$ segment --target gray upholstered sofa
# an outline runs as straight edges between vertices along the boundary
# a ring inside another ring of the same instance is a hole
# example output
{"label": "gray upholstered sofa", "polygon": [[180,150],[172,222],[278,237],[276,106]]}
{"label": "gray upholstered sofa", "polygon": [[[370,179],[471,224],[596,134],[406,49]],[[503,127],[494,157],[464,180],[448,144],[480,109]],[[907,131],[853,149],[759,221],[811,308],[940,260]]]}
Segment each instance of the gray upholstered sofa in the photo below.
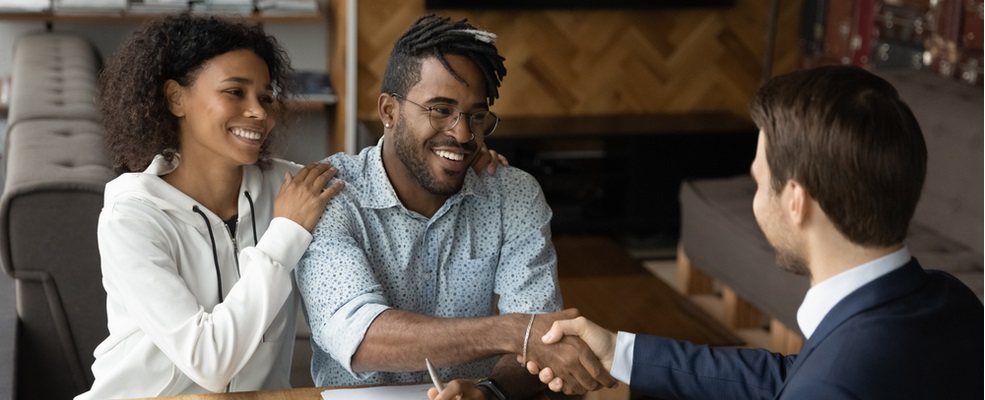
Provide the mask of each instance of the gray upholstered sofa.
{"label": "gray upholstered sofa", "polygon": [[[876,72],[892,83],[913,111],[922,127],[929,153],[928,172],[922,197],[915,214],[906,242],[912,253],[925,268],[945,270],[962,280],[982,299],[983,289],[983,89],[968,86],[920,71],[891,70]],[[726,298],[726,322],[740,329],[763,323],[756,316],[757,311],[765,315],[774,330],[790,329],[786,334],[773,332],[773,347],[775,351],[795,352],[800,342],[789,343],[789,334],[799,335],[795,314],[809,286],[807,279],[781,271],[775,264],[773,252],[755,222],[751,206],[756,184],[746,175],[727,179],[683,182],[680,197],[682,212],[681,244],[679,256],[684,288],[692,292],[711,291],[708,280],[716,282]]]}
{"label": "gray upholstered sofa", "polygon": [[[0,202],[0,263],[7,275],[14,280],[15,296],[5,293],[0,298],[0,316],[5,324],[0,333],[0,382],[0,398],[41,399],[69,399],[90,387],[93,380],[91,369],[94,348],[108,335],[104,292],[102,285],[96,236],[97,219],[102,206],[104,184],[115,177],[108,160],[95,104],[98,71],[101,67],[101,58],[89,41],[78,35],[47,32],[27,35],[18,39],[14,47],[11,97],[2,158],[5,184]],[[296,386],[312,386],[309,369],[310,351],[310,332],[300,317],[292,383]],[[16,318],[9,301],[12,297],[16,303]]]}
{"label": "gray upholstered sofa", "polygon": [[5,272],[15,280],[17,313],[14,361],[3,368],[12,373],[17,398],[57,399],[68,398],[88,388],[92,381],[93,348],[107,335],[104,292],[101,283],[95,227],[101,205],[104,184],[114,177],[105,153],[95,105],[96,76],[101,64],[100,57],[88,41],[76,35],[44,33],[20,37],[14,46],[11,96],[3,150],[4,188],[0,203],[0,261]]}

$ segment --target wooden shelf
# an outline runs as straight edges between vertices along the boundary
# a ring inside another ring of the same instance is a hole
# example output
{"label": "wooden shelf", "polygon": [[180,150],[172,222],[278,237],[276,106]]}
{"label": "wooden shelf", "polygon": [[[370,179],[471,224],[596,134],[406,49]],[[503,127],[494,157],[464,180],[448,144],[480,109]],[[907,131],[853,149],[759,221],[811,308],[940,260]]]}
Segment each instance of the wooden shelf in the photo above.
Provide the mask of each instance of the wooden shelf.
{"label": "wooden shelf", "polygon": [[[169,14],[167,13],[130,13],[125,10],[95,14],[79,14],[59,13],[48,10],[41,12],[22,12],[0,11],[0,21],[34,23],[43,24],[47,30],[52,30],[55,25],[69,24],[92,25],[138,25],[148,21]],[[256,24],[304,24],[317,26],[324,23],[330,27],[334,21],[330,21],[327,7],[323,4],[317,13],[309,14],[284,14],[255,12],[248,14],[230,14],[199,12],[191,11],[195,15],[209,15],[236,20],[243,20]],[[340,135],[332,135],[331,125],[337,113],[341,113],[338,103],[338,97],[328,99],[301,99],[289,100],[289,112],[311,112],[324,111],[329,121],[330,128],[326,134],[329,138],[344,137]],[[328,152],[343,150],[344,146],[334,145],[329,145]],[[5,113],[4,107],[0,103],[0,117]],[[325,65],[331,65],[330,61]]]}
{"label": "wooden shelf", "polygon": [[[46,12],[0,12],[0,21],[38,22],[49,24],[137,24],[166,14],[151,13],[145,14],[131,14],[125,11],[121,11],[117,13],[89,14],[58,14],[48,11]],[[207,14],[231,18],[241,18],[256,23],[319,23],[325,20],[323,12],[309,15],[268,15],[255,12],[247,15],[239,14]]]}

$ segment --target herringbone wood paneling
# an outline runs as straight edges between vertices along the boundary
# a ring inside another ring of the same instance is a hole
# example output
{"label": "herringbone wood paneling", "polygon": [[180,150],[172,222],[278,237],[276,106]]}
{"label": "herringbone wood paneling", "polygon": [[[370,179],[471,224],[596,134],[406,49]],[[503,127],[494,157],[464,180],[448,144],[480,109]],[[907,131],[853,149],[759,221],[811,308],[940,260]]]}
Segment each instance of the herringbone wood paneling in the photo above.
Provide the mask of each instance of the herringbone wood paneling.
{"label": "herringbone wood paneling", "polygon": [[[763,0],[738,0],[734,7],[571,11],[566,10],[490,11],[438,10],[442,14],[456,18],[467,17],[474,25],[498,34],[497,46],[506,58],[508,72],[494,110],[504,116],[551,115],[584,115],[626,113],[670,113],[724,111],[745,117],[748,102],[760,82],[770,2]],[[382,74],[393,42],[418,16],[426,12],[423,0],[364,0],[359,3],[359,49],[358,106],[360,118],[377,118],[376,106]],[[775,52],[774,72],[779,74],[799,67],[798,32],[800,1],[782,0]]]}

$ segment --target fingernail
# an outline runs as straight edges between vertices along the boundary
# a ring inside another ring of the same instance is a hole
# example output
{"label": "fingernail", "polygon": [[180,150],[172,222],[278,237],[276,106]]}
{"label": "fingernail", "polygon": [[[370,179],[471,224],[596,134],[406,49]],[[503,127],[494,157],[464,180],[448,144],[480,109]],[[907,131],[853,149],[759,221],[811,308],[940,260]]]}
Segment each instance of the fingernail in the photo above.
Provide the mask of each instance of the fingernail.
{"label": "fingernail", "polygon": [[542,338],[542,340],[546,342],[551,340],[553,336],[552,332],[547,332]]}

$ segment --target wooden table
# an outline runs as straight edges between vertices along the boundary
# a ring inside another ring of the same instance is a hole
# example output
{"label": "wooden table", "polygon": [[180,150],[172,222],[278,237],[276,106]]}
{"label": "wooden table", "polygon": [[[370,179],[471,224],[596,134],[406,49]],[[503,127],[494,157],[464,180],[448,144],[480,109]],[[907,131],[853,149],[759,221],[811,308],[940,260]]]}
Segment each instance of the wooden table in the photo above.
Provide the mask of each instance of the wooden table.
{"label": "wooden table", "polygon": [[[196,400],[317,400],[321,399],[321,392],[328,388],[293,388],[295,389],[262,391],[222,393],[210,394],[198,394],[164,397],[158,397],[152,399]],[[134,399],[137,400],[147,400],[151,398],[144,399]]]}
{"label": "wooden table", "polygon": [[560,236],[553,239],[558,256],[558,268],[559,280],[565,308],[578,308],[583,316],[610,330],[664,336],[696,343],[719,346],[738,345],[744,342],[720,323],[648,270],[617,243],[605,237]]}
{"label": "wooden table", "polygon": [[[164,397],[137,399],[133,400],[148,400],[152,399],[159,400],[165,399],[180,400],[320,400],[322,391],[330,388],[298,388],[282,390],[257,391],[208,394],[198,394]],[[548,400],[547,394],[543,394],[534,400]]]}

